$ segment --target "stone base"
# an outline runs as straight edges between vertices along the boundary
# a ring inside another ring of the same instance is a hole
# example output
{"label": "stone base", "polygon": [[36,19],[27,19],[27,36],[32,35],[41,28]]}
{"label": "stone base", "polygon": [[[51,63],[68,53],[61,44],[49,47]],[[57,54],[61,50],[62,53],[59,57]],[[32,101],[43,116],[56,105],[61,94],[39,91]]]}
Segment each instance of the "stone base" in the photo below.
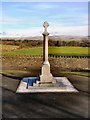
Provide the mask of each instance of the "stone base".
{"label": "stone base", "polygon": [[48,86],[48,84],[44,84],[40,86],[29,86],[28,89],[26,89],[27,85],[27,83],[22,81],[20,83],[19,87],[17,89],[16,93],[35,93],[50,92],[78,92],[68,80],[66,77],[54,77],[55,83],[51,84],[51,86]]}
{"label": "stone base", "polygon": [[48,83],[52,83],[54,80],[54,76],[53,78],[52,74],[48,74],[50,75],[40,75],[40,82],[41,84]]}
{"label": "stone base", "polygon": [[[54,85],[51,81],[50,83],[48,82],[49,83],[43,82],[45,83],[38,82],[40,83],[36,85],[39,87],[54,87]],[[34,86],[35,86],[35,85],[34,84]]]}
{"label": "stone base", "polygon": [[50,72],[50,66],[49,61],[46,65],[45,62],[42,66],[40,78],[41,83],[44,83],[47,82],[45,83],[49,82],[49,83],[53,81],[53,77],[51,73]]}

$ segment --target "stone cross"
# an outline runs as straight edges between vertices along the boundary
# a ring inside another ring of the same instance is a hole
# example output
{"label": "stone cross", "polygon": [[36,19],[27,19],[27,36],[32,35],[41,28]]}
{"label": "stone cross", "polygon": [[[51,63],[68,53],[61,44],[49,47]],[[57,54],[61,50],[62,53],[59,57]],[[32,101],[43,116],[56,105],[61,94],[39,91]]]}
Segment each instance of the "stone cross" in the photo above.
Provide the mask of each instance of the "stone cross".
{"label": "stone cross", "polygon": [[47,32],[47,28],[49,25],[47,21],[46,20],[43,24],[43,26],[45,29],[45,31],[43,33],[43,63],[45,64],[49,64],[48,59],[48,37],[49,33]]}
{"label": "stone cross", "polygon": [[47,32],[47,28],[49,25],[47,21],[46,20],[43,24],[43,26],[45,29],[44,33],[45,32]]}

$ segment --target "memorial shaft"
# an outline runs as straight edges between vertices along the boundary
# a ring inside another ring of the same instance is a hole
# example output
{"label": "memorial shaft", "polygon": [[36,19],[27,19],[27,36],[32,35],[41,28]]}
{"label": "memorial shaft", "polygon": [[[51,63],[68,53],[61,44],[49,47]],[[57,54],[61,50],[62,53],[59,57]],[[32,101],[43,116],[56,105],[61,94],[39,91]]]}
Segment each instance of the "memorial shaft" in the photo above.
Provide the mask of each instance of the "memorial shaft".
{"label": "memorial shaft", "polygon": [[48,64],[48,35],[44,35],[43,33],[43,39],[44,37],[43,44],[43,62],[44,64]]}

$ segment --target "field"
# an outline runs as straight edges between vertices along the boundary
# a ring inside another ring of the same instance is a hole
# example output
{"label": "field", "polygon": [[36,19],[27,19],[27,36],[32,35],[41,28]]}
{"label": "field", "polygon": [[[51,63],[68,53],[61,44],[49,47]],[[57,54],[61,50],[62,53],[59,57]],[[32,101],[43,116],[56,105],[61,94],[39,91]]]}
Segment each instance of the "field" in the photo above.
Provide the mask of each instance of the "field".
{"label": "field", "polygon": [[15,50],[19,48],[19,46],[13,45],[0,45],[0,51],[5,51],[3,52],[8,51],[10,51]]}
{"label": "field", "polygon": [[[2,55],[5,56],[10,56],[8,57],[13,56],[24,56],[22,57],[27,56],[42,56],[43,54],[43,48],[41,47],[25,48],[21,49],[20,50],[19,46],[11,45],[2,45]],[[64,56],[89,56],[88,52],[90,48],[86,47],[67,47],[61,46],[63,47],[49,47],[49,55],[57,56],[61,56],[59,55]],[[62,73],[59,73],[59,76],[64,75],[73,74],[83,76],[90,76],[90,75],[87,71],[85,72],[86,71],[82,72],[78,71],[70,72],[71,71],[67,72],[69,71],[65,72],[67,71],[63,72],[62,70]],[[13,74],[15,74],[17,71],[18,70],[14,71],[16,70],[11,70],[7,69],[9,70],[2,70],[2,73]],[[22,72],[25,76],[25,74],[28,75],[26,72],[26,71],[19,70],[18,73],[22,74]]]}
{"label": "field", "polygon": [[[89,56],[88,52],[90,49],[90,48],[86,47],[65,47],[61,46],[63,47],[49,47],[49,55],[60,56]],[[31,56],[42,56],[43,54],[43,48],[41,47],[27,48],[19,49],[17,45],[16,47],[14,46],[6,45],[4,46],[3,44],[2,49],[2,55],[6,55],[11,56],[19,55],[24,56],[24,55]]]}

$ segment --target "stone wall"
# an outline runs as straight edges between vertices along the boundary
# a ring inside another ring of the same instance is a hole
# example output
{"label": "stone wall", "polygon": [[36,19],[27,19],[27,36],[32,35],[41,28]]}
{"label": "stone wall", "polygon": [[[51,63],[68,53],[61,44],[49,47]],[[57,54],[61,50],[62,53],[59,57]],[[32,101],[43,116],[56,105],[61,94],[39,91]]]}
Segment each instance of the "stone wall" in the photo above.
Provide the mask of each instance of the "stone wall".
{"label": "stone wall", "polygon": [[[22,57],[24,56],[20,57],[22,56],[11,57],[7,56],[3,56],[2,59],[2,68],[5,69],[26,69],[24,70],[29,69],[27,70],[32,69],[41,69],[42,63],[42,57],[34,57],[26,56]],[[52,71],[53,69],[58,70],[79,70],[88,69],[88,64],[90,59],[88,58],[71,58],[57,57],[58,58],[54,57],[49,57],[49,61],[51,66]]]}

